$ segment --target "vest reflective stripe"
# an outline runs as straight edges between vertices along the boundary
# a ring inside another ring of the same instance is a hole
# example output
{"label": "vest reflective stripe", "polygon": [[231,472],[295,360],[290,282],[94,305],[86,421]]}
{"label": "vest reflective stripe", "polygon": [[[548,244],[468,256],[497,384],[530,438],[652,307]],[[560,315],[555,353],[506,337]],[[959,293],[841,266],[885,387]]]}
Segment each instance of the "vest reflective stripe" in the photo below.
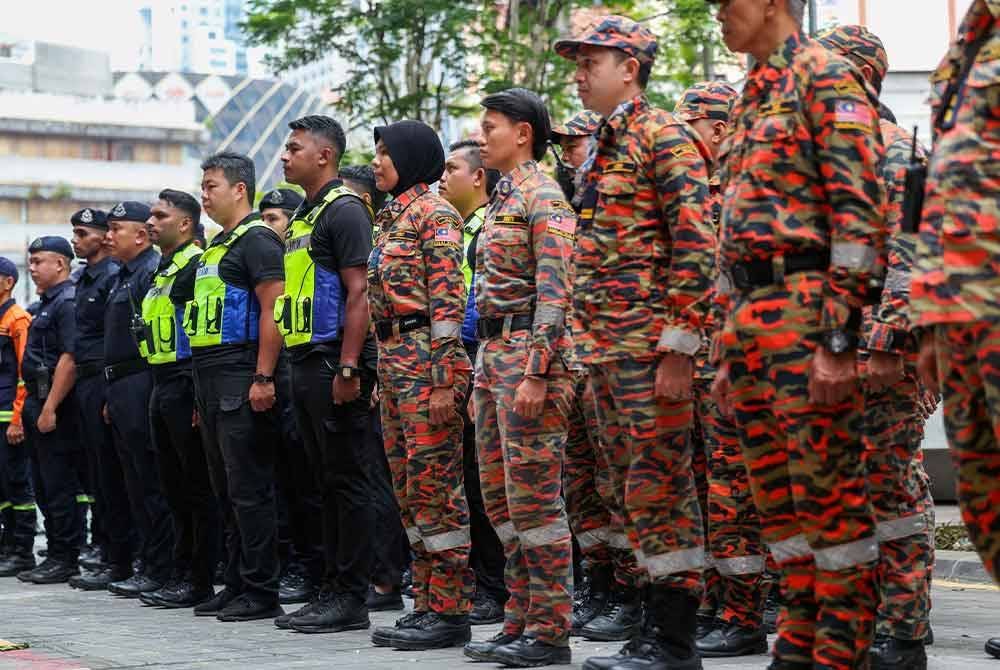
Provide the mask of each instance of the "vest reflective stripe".
{"label": "vest reflective stripe", "polygon": [[4,422],[8,423],[12,421],[13,415],[13,410],[2,410],[0,413],[0,422]]}
{"label": "vest reflective stripe", "polygon": [[253,291],[226,284],[220,276],[219,265],[230,249],[249,229],[267,226],[257,219],[238,226],[223,242],[210,246],[200,257],[195,284],[194,299],[187,303],[184,313],[183,326],[193,348],[256,342],[258,338],[260,305]]}
{"label": "vest reflective stripe", "polygon": [[190,358],[191,354],[188,336],[180,325],[184,317],[184,307],[175,305],[171,300],[170,293],[177,275],[191,262],[202,254],[202,250],[192,243],[175,253],[169,266],[154,277],[153,283],[142,302],[142,316],[150,329],[153,351],[149,351],[148,343],[144,341],[140,343],[140,353],[153,365],[167,364]]}
{"label": "vest reflective stripe", "polygon": [[340,339],[343,325],[346,294],[338,273],[330,271],[314,262],[310,254],[312,232],[317,218],[337,199],[347,196],[358,197],[345,186],[339,186],[330,190],[319,205],[313,208],[305,217],[297,218],[290,223],[284,259],[286,293],[275,301],[274,318],[288,348],[311,343],[328,342]]}

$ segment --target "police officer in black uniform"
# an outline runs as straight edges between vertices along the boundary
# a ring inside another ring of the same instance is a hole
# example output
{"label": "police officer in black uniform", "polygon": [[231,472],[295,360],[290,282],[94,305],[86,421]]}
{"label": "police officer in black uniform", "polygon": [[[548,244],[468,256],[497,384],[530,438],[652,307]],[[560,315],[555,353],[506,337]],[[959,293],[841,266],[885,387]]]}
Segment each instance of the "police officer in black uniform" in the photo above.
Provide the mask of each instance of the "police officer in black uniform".
{"label": "police officer in black uniform", "polygon": [[141,311],[141,302],[149,288],[160,261],[160,254],[153,248],[146,222],[150,217],[150,208],[142,203],[127,200],[116,205],[108,214],[110,251],[120,264],[119,273],[109,295],[105,315],[104,373],[107,384],[106,416],[111,424],[115,446],[122,466],[130,510],[137,530],[140,567],[130,578],[108,584],[108,590],[118,595],[136,598],[142,593],[158,590],[172,575],[171,551],[173,536],[168,507],[161,486],[155,450],[151,439],[148,409],[153,380],[149,366],[140,353],[137,344],[145,332]]}
{"label": "police officer in black uniform", "polygon": [[24,582],[44,584],[65,582],[78,572],[77,561],[82,538],[78,521],[76,498],[81,488],[77,473],[78,412],[73,396],[75,373],[74,349],[76,339],[74,287],[69,278],[73,252],[69,242],[58,236],[43,236],[29,244],[29,270],[41,299],[30,328],[22,370],[27,392],[23,415],[23,422],[32,452],[32,464],[37,502],[45,517],[48,557],[35,568],[18,574],[18,579]]}
{"label": "police officer in black uniform", "polygon": [[79,562],[86,571],[69,579],[70,586],[85,590],[105,590],[111,582],[127,579],[130,575],[132,527],[120,461],[114,447],[110,427],[102,417],[107,385],[104,378],[104,317],[107,298],[118,272],[118,262],[111,257],[106,238],[108,228],[106,211],[87,208],[75,213],[71,218],[73,232],[72,245],[77,258],[87,261],[76,280],[76,338],[75,351],[76,373],[75,394],[80,414],[79,421],[81,442],[87,461],[90,489],[95,499],[93,528],[101,530],[100,555],[89,560],[82,554]]}

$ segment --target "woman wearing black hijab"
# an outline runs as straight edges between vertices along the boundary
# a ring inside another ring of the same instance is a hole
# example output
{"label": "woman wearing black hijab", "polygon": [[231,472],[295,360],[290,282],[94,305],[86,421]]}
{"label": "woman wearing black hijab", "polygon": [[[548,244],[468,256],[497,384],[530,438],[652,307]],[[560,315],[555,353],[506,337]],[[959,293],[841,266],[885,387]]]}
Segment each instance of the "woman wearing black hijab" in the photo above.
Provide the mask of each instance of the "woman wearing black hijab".
{"label": "woman wearing black hijab", "polygon": [[369,303],[379,345],[379,377],[384,440],[402,520],[413,550],[414,612],[400,619],[393,627],[378,627],[371,636],[375,645],[414,650],[459,646],[471,639],[468,618],[474,581],[468,563],[470,540],[468,508],[463,485],[462,420],[459,412],[472,370],[460,337],[466,301],[462,270],[462,222],[458,211],[428,188],[442,177],[445,159],[443,148],[434,130],[418,121],[404,121],[375,129],[376,154],[372,164],[378,189],[395,196],[379,213],[375,225],[380,231],[368,263]]}

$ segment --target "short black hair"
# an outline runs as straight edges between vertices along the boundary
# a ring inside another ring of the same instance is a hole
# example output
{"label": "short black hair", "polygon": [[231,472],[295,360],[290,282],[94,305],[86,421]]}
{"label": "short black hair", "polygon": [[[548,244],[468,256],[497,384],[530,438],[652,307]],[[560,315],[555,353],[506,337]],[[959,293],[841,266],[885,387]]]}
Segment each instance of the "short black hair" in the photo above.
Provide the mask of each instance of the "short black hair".
{"label": "short black hair", "polygon": [[[640,62],[640,66],[637,75],[637,82],[641,89],[645,90],[648,85],[653,65],[652,61]],[[621,64],[626,59],[635,57],[621,49],[613,48],[617,64]]]}
{"label": "short black hair", "polygon": [[321,115],[309,115],[292,121],[287,126],[292,130],[302,130],[318,136],[329,142],[336,151],[335,164],[339,165],[340,161],[346,150],[346,136],[342,126],[332,117]]}
{"label": "short black hair", "polygon": [[187,193],[182,191],[171,189],[164,189],[158,194],[158,198],[173,207],[188,215],[192,222],[192,235],[200,223],[201,207],[199,203],[194,197]]}
{"label": "short black hair", "polygon": [[486,168],[482,160],[480,152],[480,143],[476,140],[470,139],[467,139],[452,143],[449,147],[449,152],[464,151],[466,160],[473,171],[483,168],[486,176],[486,189],[487,195],[492,193],[500,179],[501,175],[498,170],[491,168]]}
{"label": "short black hair", "polygon": [[363,187],[370,197],[372,209],[377,212],[381,209],[384,204],[386,197],[385,193],[377,189],[373,170],[370,165],[349,165],[340,169],[339,173],[341,180],[348,180]]}
{"label": "short black hair", "polygon": [[533,132],[532,154],[535,160],[541,160],[545,155],[551,135],[551,124],[549,114],[543,101],[535,92],[522,88],[512,88],[484,97],[480,103],[483,108],[498,112],[517,122],[525,122],[531,125]]}
{"label": "short black hair", "polygon": [[212,169],[220,169],[229,183],[233,185],[241,182],[245,184],[247,193],[248,203],[253,206],[255,195],[255,167],[253,162],[247,155],[229,151],[224,151],[212,155],[205,159],[201,165],[202,172]]}

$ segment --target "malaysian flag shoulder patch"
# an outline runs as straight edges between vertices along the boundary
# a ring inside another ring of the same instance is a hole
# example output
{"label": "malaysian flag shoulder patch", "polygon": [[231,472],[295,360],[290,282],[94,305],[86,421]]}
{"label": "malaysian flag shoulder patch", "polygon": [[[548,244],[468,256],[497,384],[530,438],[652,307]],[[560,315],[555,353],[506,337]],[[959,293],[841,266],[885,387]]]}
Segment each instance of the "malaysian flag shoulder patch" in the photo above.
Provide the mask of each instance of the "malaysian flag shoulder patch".
{"label": "malaysian flag shoulder patch", "polygon": [[834,127],[841,129],[854,129],[869,132],[873,132],[873,112],[868,106],[849,100],[845,100],[836,102],[834,114]]}

